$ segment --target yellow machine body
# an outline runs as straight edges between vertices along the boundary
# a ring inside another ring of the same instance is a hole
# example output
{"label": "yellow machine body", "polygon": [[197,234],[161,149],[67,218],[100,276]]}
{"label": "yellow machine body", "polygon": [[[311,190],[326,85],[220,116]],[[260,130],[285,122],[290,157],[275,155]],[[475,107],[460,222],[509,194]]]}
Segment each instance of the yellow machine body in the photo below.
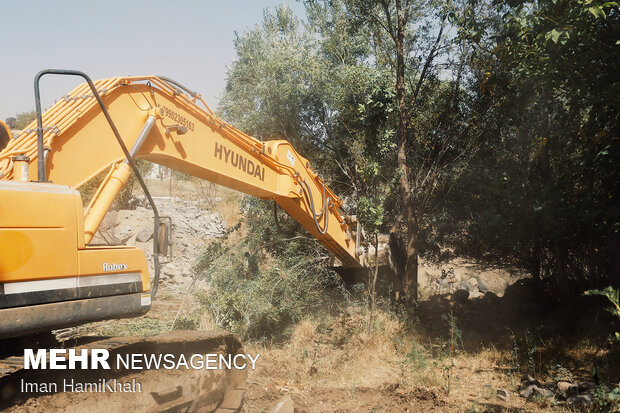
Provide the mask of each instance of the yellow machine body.
{"label": "yellow machine body", "polygon": [[[43,183],[0,181],[0,288],[0,313],[3,317],[0,323],[0,336],[19,335],[50,326],[79,324],[85,321],[93,321],[122,316],[144,314],[150,307],[150,295],[146,294],[151,288],[146,260],[143,252],[136,248],[121,246],[106,247],[86,246],[84,242],[83,209],[80,193],[66,186]],[[110,306],[102,302],[95,306],[96,300],[107,301],[105,297],[125,295],[126,303],[122,306]],[[90,301],[88,306],[83,306],[83,301]]]}
{"label": "yellow machine body", "polygon": [[[12,136],[0,154],[0,285],[3,289],[0,300],[0,324],[0,337],[18,334],[21,327],[12,327],[10,317],[43,316],[51,310],[62,315],[35,323],[39,329],[107,318],[132,316],[149,310],[151,286],[144,252],[124,246],[89,246],[90,242],[112,202],[129,177],[131,172],[124,153],[115,138],[100,107],[87,85],[83,84],[61,99],[42,115],[47,182],[24,182],[24,175],[33,180],[37,175],[37,123],[32,123],[17,136]],[[263,142],[245,134],[218,118],[196,93],[190,93],[175,82],[154,76],[103,79],[94,83],[125,145],[133,155],[260,198],[274,200],[338,258],[344,267],[359,268],[363,266],[351,228],[341,211],[342,202],[311,169],[309,163],[285,139]],[[106,171],[107,175],[90,204],[84,211],[77,189],[94,177]],[[28,322],[22,321],[22,332],[33,330]],[[16,172],[16,162],[28,162]],[[98,304],[91,301],[106,298]]]}

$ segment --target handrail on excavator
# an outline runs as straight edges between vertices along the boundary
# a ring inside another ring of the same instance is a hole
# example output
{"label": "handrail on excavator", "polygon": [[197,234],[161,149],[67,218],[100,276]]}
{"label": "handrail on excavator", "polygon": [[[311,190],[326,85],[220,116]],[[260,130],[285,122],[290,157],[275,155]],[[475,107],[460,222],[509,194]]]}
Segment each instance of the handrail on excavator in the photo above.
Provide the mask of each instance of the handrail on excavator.
{"label": "handrail on excavator", "polygon": [[160,217],[155,203],[132,157],[119,133],[117,128],[112,119],[95,86],[89,76],[85,73],[77,70],[55,69],[44,69],[35,75],[34,84],[37,128],[37,148],[38,182],[47,182],[44,149],[42,113],[41,109],[40,86],[40,80],[44,75],[55,74],[53,75],[75,76],[82,77],[87,83],[92,92],[114,135],[125,156],[126,161],[128,162],[151,206],[154,216],[153,249],[154,280],[151,295],[153,299],[156,295],[159,282],[161,267],[159,260],[159,227]]}

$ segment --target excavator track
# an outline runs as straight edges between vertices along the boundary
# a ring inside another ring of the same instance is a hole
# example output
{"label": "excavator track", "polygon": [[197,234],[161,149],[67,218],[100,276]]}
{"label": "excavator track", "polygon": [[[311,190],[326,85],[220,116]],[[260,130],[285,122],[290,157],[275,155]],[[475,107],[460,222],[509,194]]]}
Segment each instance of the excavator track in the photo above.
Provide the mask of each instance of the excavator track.
{"label": "excavator track", "polygon": [[[230,413],[240,411],[246,386],[247,369],[234,369],[214,370],[186,368],[176,369],[130,370],[120,369],[113,363],[109,363],[113,370],[38,370],[24,369],[24,356],[10,356],[0,360],[0,411],[16,412],[62,411],[66,412],[103,411],[113,412],[122,411],[157,413],[170,412]],[[101,339],[69,348],[82,349],[107,349],[111,360],[115,360],[117,355],[146,354],[173,354],[177,359],[182,353],[187,359],[194,354],[211,354],[234,355],[243,353],[241,342],[231,333],[214,331],[176,331],[148,337],[118,337]],[[64,391],[64,380],[73,383],[90,383],[105,382],[140,383],[140,392],[133,383],[133,391],[123,392],[97,391],[86,392]],[[56,383],[57,391],[24,392],[25,383]]]}

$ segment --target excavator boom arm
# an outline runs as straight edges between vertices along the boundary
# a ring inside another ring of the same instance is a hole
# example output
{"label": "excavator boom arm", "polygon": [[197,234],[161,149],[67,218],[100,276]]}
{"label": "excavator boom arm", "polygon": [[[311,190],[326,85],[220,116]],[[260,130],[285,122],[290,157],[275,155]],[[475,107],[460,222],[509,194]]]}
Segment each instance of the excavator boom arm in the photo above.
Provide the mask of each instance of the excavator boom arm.
{"label": "excavator boom arm", "polygon": [[[261,141],[244,133],[218,118],[197,94],[170,79],[154,76],[137,77],[120,77],[96,81],[94,84],[131,155],[264,199],[272,199],[302,225],[347,267],[361,267],[356,244],[347,221],[341,211],[342,202],[310,167],[309,162],[295,151],[287,140]],[[87,241],[92,237],[115,195],[129,176],[125,155],[107,124],[105,117],[88,85],[83,83],[49,109],[42,115],[46,175],[50,181],[78,188],[105,170],[110,170],[106,179],[86,212],[85,225]],[[0,155],[0,178],[13,179],[15,156],[26,155],[29,160],[29,175],[35,177],[38,160],[36,126],[35,122],[10,141]]]}

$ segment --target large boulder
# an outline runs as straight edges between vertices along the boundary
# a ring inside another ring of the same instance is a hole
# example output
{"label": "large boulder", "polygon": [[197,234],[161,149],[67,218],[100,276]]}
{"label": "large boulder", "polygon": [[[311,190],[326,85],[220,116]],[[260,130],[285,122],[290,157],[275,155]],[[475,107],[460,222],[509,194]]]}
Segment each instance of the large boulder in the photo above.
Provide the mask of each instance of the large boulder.
{"label": "large boulder", "polygon": [[484,271],[477,274],[478,287],[481,292],[485,292],[490,291],[499,294],[503,293],[509,283],[507,279],[501,276],[498,272],[490,271]]}
{"label": "large boulder", "polygon": [[461,283],[461,288],[465,289],[471,292],[472,291],[478,291],[479,289],[479,283],[477,279],[473,277],[466,280]]}
{"label": "large boulder", "polygon": [[121,223],[116,227],[114,231],[114,235],[122,244],[126,244],[133,234],[133,227],[125,223]]}

